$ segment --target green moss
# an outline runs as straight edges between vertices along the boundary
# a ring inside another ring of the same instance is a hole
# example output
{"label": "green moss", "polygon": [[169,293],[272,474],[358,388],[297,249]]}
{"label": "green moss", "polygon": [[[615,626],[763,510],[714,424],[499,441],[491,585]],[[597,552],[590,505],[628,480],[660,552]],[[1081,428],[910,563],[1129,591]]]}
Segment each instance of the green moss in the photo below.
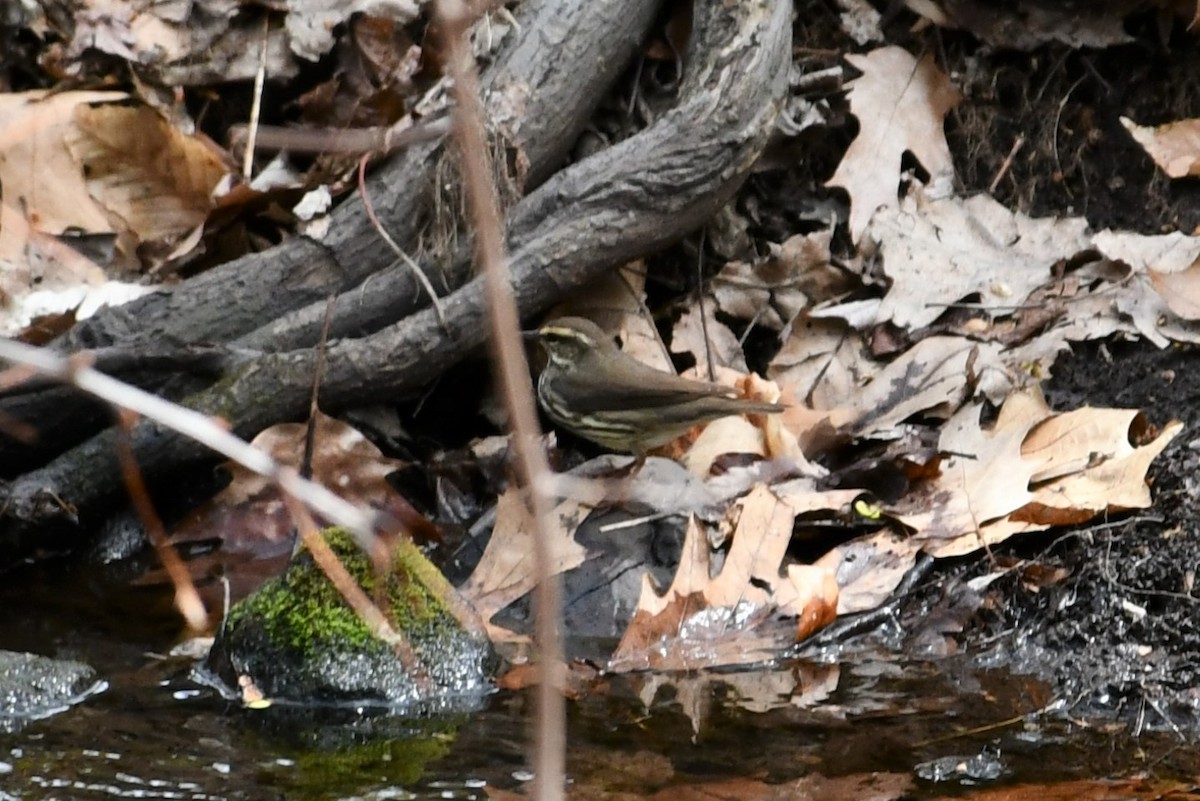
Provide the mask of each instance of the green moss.
{"label": "green moss", "polygon": [[[345,650],[362,650],[371,647],[385,647],[359,618],[307,553],[301,553],[282,576],[269,582],[231,610],[227,624],[232,631],[245,621],[256,620],[271,641],[307,656],[332,647]],[[384,579],[393,627],[404,634],[410,642],[445,632],[447,626],[457,629],[458,625],[441,599],[440,593],[449,592],[449,584],[412,543],[405,543],[396,548],[391,571]],[[380,580],[369,559],[357,546],[352,536],[342,529],[334,528],[323,532],[327,543],[365,593],[374,600]]]}

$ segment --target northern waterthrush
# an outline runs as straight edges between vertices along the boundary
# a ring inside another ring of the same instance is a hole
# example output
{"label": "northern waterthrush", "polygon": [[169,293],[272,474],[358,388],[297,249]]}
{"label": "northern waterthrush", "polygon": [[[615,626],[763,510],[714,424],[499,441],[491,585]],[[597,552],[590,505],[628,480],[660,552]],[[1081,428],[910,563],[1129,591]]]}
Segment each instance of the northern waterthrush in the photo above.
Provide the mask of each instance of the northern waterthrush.
{"label": "northern waterthrush", "polygon": [[747,413],[775,413],[786,408],[777,404],[738,398],[730,387],[690,380],[652,368],[620,350],[609,335],[589,320],[566,316],[545,324],[535,333],[549,359],[537,382],[538,401],[553,422],[573,433],[610,450],[640,454],[670,442],[695,425],[722,417]]}

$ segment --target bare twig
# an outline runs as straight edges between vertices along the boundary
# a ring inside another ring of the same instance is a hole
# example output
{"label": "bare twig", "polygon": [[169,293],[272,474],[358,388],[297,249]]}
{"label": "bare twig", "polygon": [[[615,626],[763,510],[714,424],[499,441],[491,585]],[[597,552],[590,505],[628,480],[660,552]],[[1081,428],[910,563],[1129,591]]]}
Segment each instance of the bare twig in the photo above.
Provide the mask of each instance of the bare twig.
{"label": "bare twig", "polygon": [[262,95],[264,87],[269,43],[270,23],[270,15],[264,12],[262,40],[258,68],[255,75],[254,88],[250,113],[247,144],[243,159],[243,175],[246,181],[250,180],[253,167],[253,161],[260,119]]}
{"label": "bare twig", "polygon": [[[265,125],[258,126],[254,141],[256,149],[269,150],[287,149],[291,153],[386,153],[419,143],[441,139],[450,129],[449,117],[436,117],[417,123],[406,117],[393,126],[352,129],[329,129],[295,128]],[[230,128],[230,143],[235,149],[248,141],[248,126],[237,125]]]}
{"label": "bare twig", "polygon": [[378,219],[368,193],[365,172],[368,157],[364,156],[359,162],[359,178],[360,196],[366,213],[377,233],[397,255],[398,259],[407,267],[427,294],[440,323],[445,330],[447,325],[445,315],[439,298],[431,282],[420,267],[398,244]]}
{"label": "bare twig", "polygon": [[994,195],[999,184],[1011,168],[1016,156],[1023,147],[1025,143],[1026,139],[1024,135],[1018,135],[1011,149],[988,188],[988,193]]}
{"label": "bare twig", "polygon": [[192,631],[201,631],[207,628],[208,618],[207,613],[184,564],[168,540],[162,522],[151,501],[129,440],[129,433],[136,421],[136,416],[128,411],[117,409],[117,449],[123,478],[132,504],[144,526],[148,536],[175,588],[175,605]]}
{"label": "bare twig", "polygon": [[540,435],[529,379],[529,370],[519,333],[519,318],[505,255],[498,200],[487,160],[489,151],[483,129],[484,111],[479,95],[478,80],[466,38],[470,17],[462,0],[440,0],[436,8],[444,29],[447,70],[453,77],[453,91],[457,105],[454,125],[470,212],[475,226],[475,246],[478,263],[486,276],[486,290],[491,316],[493,352],[512,425],[521,475],[529,488],[535,533],[535,554],[539,575],[535,600],[539,679],[535,732],[534,767],[536,778],[534,797],[543,801],[562,799],[565,768],[565,716],[563,698],[565,675],[560,629],[560,588],[552,569],[551,534],[547,526],[551,513],[549,468],[540,445]]}
{"label": "bare twig", "polygon": [[[278,464],[266,453],[227,431],[214,419],[195,411],[178,405],[98,372],[74,359],[47,350],[0,338],[0,359],[34,369],[121,408],[127,409],[185,435],[256,473],[276,481],[283,491],[304,499],[306,505],[327,520],[350,531],[364,549],[370,552],[376,540],[374,532],[377,517],[373,512],[357,508],[318,484],[304,480],[294,469]],[[0,373],[0,384],[5,380]]]}

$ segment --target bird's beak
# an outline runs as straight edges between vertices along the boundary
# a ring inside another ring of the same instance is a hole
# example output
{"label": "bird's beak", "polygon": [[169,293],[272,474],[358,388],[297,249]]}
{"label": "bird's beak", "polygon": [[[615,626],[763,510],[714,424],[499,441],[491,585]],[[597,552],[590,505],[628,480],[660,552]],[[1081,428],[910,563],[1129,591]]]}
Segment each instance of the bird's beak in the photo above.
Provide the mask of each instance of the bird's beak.
{"label": "bird's beak", "polygon": [[525,330],[520,332],[523,339],[528,343],[535,343],[540,341],[540,331],[536,330]]}

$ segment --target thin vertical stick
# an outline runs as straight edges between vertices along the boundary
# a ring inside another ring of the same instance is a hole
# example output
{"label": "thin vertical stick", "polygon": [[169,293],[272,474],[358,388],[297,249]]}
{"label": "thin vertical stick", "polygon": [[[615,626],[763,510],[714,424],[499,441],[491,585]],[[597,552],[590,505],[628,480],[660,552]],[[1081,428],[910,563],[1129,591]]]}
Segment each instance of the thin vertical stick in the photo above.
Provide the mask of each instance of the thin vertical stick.
{"label": "thin vertical stick", "polygon": [[551,567],[552,557],[548,527],[552,507],[548,496],[549,468],[540,444],[540,435],[529,378],[529,370],[519,333],[519,318],[505,256],[499,206],[488,163],[488,147],[483,128],[484,113],[474,65],[466,39],[470,12],[461,0],[440,0],[437,7],[446,37],[447,70],[452,77],[455,106],[453,129],[458,144],[463,178],[475,232],[476,257],[486,279],[492,330],[493,351],[503,394],[507,401],[522,478],[528,487],[535,531],[535,557],[540,575],[535,600],[539,676],[535,730],[534,767],[536,778],[533,796],[541,801],[562,800],[565,765],[565,730],[563,649],[559,624],[561,600],[558,580]]}
{"label": "thin vertical stick", "polygon": [[261,107],[262,96],[265,83],[265,76],[269,43],[270,15],[264,12],[262,42],[258,69],[256,72],[250,117],[248,139],[243,161],[243,176],[248,184],[251,178]]}

